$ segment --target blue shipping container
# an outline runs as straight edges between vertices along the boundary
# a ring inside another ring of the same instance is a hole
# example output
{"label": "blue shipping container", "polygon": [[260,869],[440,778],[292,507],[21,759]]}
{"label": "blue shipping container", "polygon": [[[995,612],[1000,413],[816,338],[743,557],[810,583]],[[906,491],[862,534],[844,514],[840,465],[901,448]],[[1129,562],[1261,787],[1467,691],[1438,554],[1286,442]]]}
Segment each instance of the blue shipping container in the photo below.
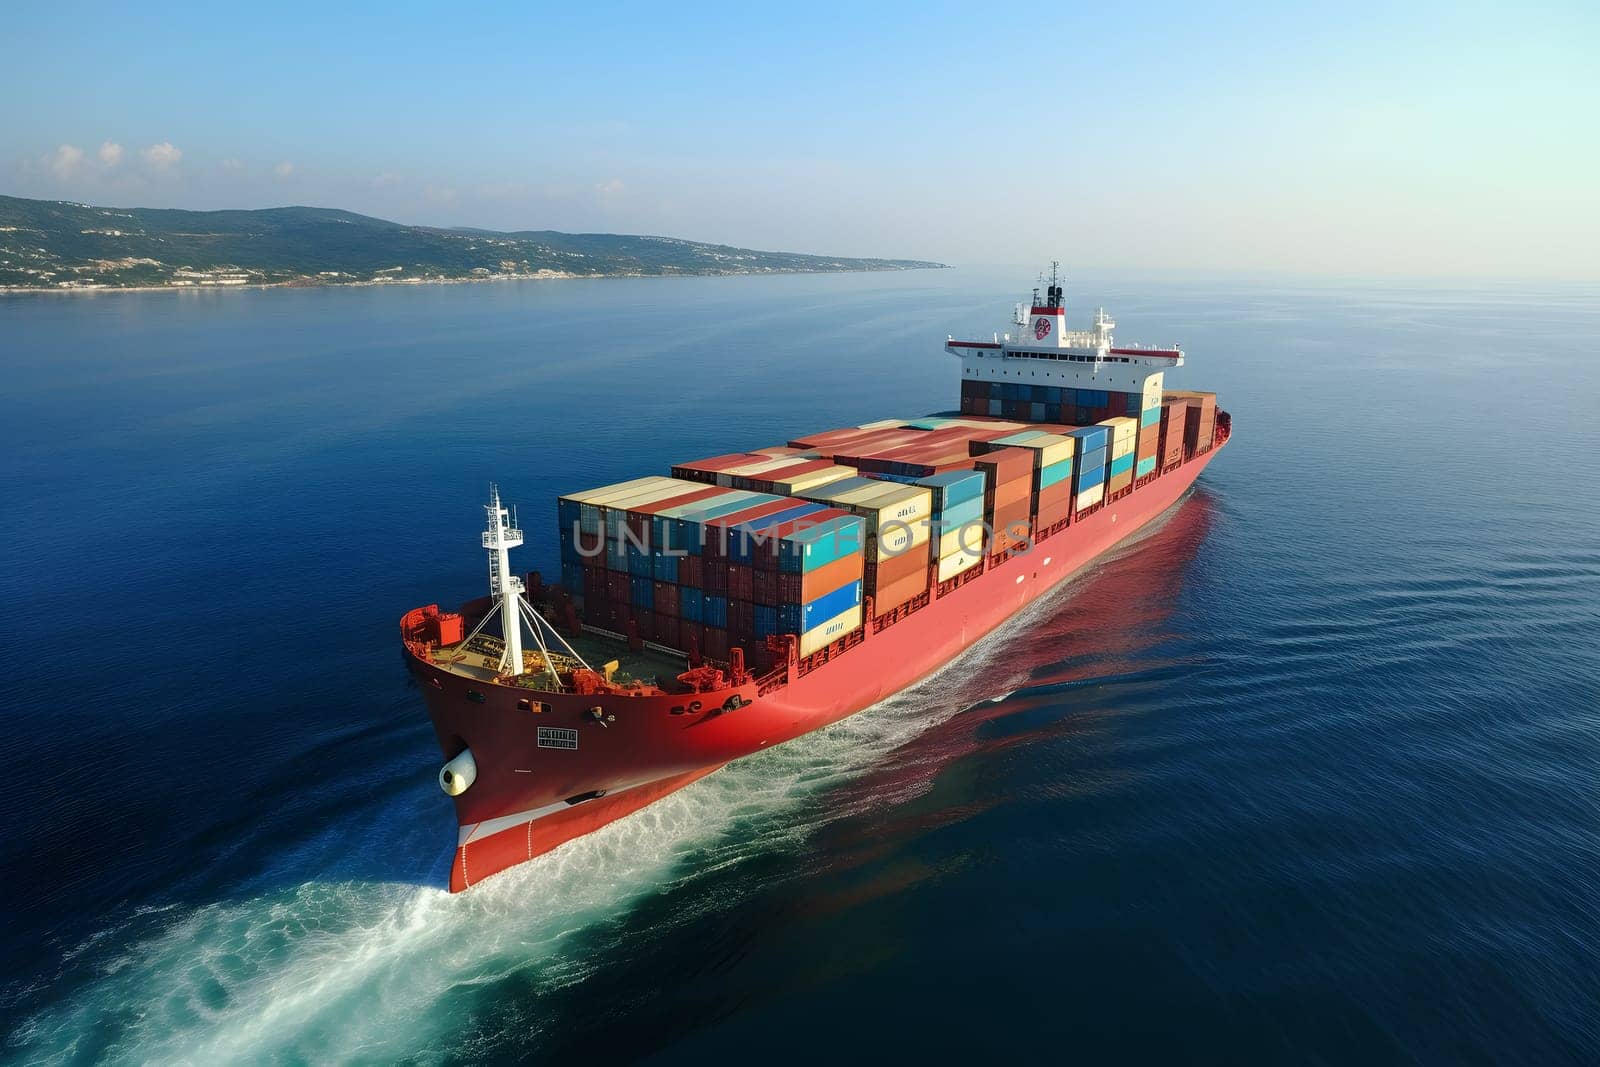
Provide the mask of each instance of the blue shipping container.
{"label": "blue shipping container", "polygon": [[653,575],[656,580],[677,583],[679,571],[679,556],[667,554],[656,554],[651,557],[653,565]]}
{"label": "blue shipping container", "polygon": [[862,603],[862,582],[857,580],[820,597],[805,605],[801,614],[801,626],[799,632],[803,633]]}
{"label": "blue shipping container", "polygon": [[964,470],[941,473],[915,479],[914,483],[931,489],[933,493],[934,512],[936,516],[944,509],[973,499],[981,500],[984,494],[986,475],[982,471]]}
{"label": "blue shipping container", "polygon": [[1082,455],[1106,447],[1109,442],[1108,437],[1108,428],[1099,426],[1092,426],[1067,431],[1066,435],[1075,439],[1079,442],[1077,451]]}

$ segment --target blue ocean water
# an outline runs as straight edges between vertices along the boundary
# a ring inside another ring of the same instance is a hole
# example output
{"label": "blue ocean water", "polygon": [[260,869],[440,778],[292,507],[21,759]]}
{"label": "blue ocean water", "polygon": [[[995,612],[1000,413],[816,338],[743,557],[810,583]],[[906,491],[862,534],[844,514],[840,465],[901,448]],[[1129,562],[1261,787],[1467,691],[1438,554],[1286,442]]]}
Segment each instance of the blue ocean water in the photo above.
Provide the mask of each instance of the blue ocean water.
{"label": "blue ocean water", "polygon": [[1073,321],[1104,302],[1129,340],[1184,343],[1191,359],[1171,384],[1219,391],[1236,437],[1162,525],[920,686],[846,722],[734,765],[634,817],[456,898],[443,892],[454,830],[429,726],[400,665],[395,622],[407,607],[481,594],[480,501],[494,478],[535,534],[520,562],[554,571],[554,494],[824,427],[953,407],[958,379],[941,339],[1001,330],[1030,273],[959,270],[900,274],[0,298],[0,496],[5,532],[0,680],[13,769],[0,800],[3,1055],[22,1062],[457,1061],[945,1060],[1594,1063],[1600,1056],[1600,371],[1600,286],[1072,279]]}

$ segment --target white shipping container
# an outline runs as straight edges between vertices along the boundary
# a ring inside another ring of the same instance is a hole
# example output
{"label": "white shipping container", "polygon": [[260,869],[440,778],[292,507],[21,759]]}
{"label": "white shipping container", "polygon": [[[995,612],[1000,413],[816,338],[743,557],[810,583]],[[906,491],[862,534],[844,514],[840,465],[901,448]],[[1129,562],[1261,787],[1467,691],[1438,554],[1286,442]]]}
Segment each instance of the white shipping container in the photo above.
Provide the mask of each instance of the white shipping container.
{"label": "white shipping container", "polygon": [[1102,501],[1104,493],[1105,483],[1101,482],[1088,489],[1081,492],[1076,496],[1074,505],[1075,511],[1081,511]]}
{"label": "white shipping container", "polygon": [[939,561],[937,573],[937,580],[942,582],[968,570],[979,562],[981,558],[980,554],[958,551],[949,555],[942,556]]}
{"label": "white shipping container", "polygon": [[800,636],[799,645],[799,655],[807,656],[860,628],[862,621],[862,605],[857,605],[822,623]]}

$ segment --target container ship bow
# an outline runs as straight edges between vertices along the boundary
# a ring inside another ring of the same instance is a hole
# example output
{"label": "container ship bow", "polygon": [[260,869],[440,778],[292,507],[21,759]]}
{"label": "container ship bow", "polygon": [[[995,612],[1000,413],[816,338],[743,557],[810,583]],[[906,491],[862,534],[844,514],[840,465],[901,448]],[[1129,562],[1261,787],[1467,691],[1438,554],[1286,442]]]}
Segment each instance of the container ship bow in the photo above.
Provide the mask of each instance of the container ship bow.
{"label": "container ship bow", "polygon": [[482,542],[490,563],[490,594],[448,612],[433,604],[407,612],[401,622],[406,662],[423,693],[444,759],[439,785],[454,800],[460,828],[449,885],[456,892],[639,809],[736,759],[846,718],[924,677],[1173,506],[1227,440],[1231,422],[1212,394],[1164,389],[1164,373],[1185,363],[1180,348],[1115,347],[1110,318],[1099,309],[1087,330],[1067,330],[1062,287],[1054,281],[1017,310],[1015,333],[944,345],[961,363],[960,413],[825,430],[770,447],[677,464],[669,471],[558,498],[561,582],[513,572],[508,553],[524,539],[498,492],[492,490]]}

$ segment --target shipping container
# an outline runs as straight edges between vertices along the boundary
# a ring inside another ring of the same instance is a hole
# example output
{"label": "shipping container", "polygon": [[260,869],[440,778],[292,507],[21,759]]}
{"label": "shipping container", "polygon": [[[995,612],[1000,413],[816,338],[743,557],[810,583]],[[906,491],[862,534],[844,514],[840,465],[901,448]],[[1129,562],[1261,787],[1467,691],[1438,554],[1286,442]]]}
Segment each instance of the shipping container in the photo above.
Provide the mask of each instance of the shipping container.
{"label": "shipping container", "polygon": [[[807,603],[850,582],[864,580],[864,563],[861,553],[851,553],[806,572],[777,572],[772,576],[775,580],[775,594],[772,600],[774,604],[784,602]],[[758,578],[765,576],[758,573]]]}
{"label": "shipping container", "polygon": [[715,498],[715,502],[704,508],[692,507],[687,513],[673,519],[673,528],[669,542],[674,550],[682,550],[694,555],[703,555],[708,539],[705,524],[716,519],[745,511],[754,506],[772,503],[784,499],[767,494],[730,490],[727,496]]}
{"label": "shipping container", "polygon": [[829,508],[827,512],[812,517],[818,520],[811,528],[784,537],[779,544],[779,572],[805,574],[847,556],[863,556],[866,542],[865,523],[860,517]]}
{"label": "shipping container", "polygon": [[798,476],[784,475],[774,478],[769,487],[769,491],[786,496],[798,496],[807,490],[858,476],[855,469],[844,465],[830,464]]}
{"label": "shipping container", "polygon": [[948,508],[972,501],[981,501],[984,494],[986,479],[982,471],[963,470],[932,474],[917,479],[915,483],[929,489],[933,496],[934,516],[940,516]]}
{"label": "shipping container", "polygon": [[716,474],[720,471],[753,462],[755,457],[748,453],[733,453],[673,465],[670,469],[673,477],[710,484],[716,484]]}
{"label": "shipping container", "polygon": [[800,636],[799,645],[799,656],[808,656],[860,629],[862,624],[862,608],[858,605],[843,612],[839,615],[827,620]]}
{"label": "shipping container", "polygon": [[569,518],[561,525],[570,530],[571,509],[576,506],[580,529],[586,534],[596,534],[601,530],[600,505],[614,500],[621,499],[657,484],[682,485],[682,481],[656,476],[650,476],[568,495],[558,499],[558,520],[564,513]]}
{"label": "shipping container", "polygon": [[938,560],[937,581],[943,582],[974,567],[981,561],[982,555],[978,552],[957,551],[943,556]]}
{"label": "shipping container", "polygon": [[671,494],[645,504],[629,505],[625,520],[631,539],[636,543],[648,547],[653,551],[661,551],[662,545],[657,538],[659,530],[655,518],[677,508],[685,508],[695,504],[709,506],[710,502],[719,498],[727,491],[717,487],[698,483],[682,482],[689,491]]}
{"label": "shipping container", "polygon": [[1102,502],[1106,485],[1102,482],[1087,487],[1075,495],[1075,509],[1080,511]]}
{"label": "shipping container", "polygon": [[1036,468],[1065,461],[1070,462],[1076,451],[1075,441],[1062,435],[1031,430],[998,438],[992,441],[982,443],[985,452],[997,447],[1012,446],[1025,448],[1037,454],[1034,463]]}
{"label": "shipping container", "polygon": [[[701,551],[708,559],[728,559],[733,547],[733,532],[741,525],[779,513],[804,502],[793,499],[762,495],[759,503],[744,507],[698,522],[698,535],[702,538]],[[686,523],[696,521],[687,518]]]}
{"label": "shipping container", "polygon": [[1063,435],[1076,440],[1076,457],[1081,461],[1090,453],[1107,448],[1110,442],[1110,431],[1107,427],[1095,425],[1067,430]]}
{"label": "shipping container", "polygon": [[1178,399],[1164,400],[1161,411],[1160,436],[1158,446],[1159,465],[1165,469],[1183,460],[1187,404]]}
{"label": "shipping container", "polygon": [[1110,434],[1109,455],[1111,459],[1133,454],[1137,444],[1138,421],[1123,415],[1102,420],[1100,424],[1107,427]]}

